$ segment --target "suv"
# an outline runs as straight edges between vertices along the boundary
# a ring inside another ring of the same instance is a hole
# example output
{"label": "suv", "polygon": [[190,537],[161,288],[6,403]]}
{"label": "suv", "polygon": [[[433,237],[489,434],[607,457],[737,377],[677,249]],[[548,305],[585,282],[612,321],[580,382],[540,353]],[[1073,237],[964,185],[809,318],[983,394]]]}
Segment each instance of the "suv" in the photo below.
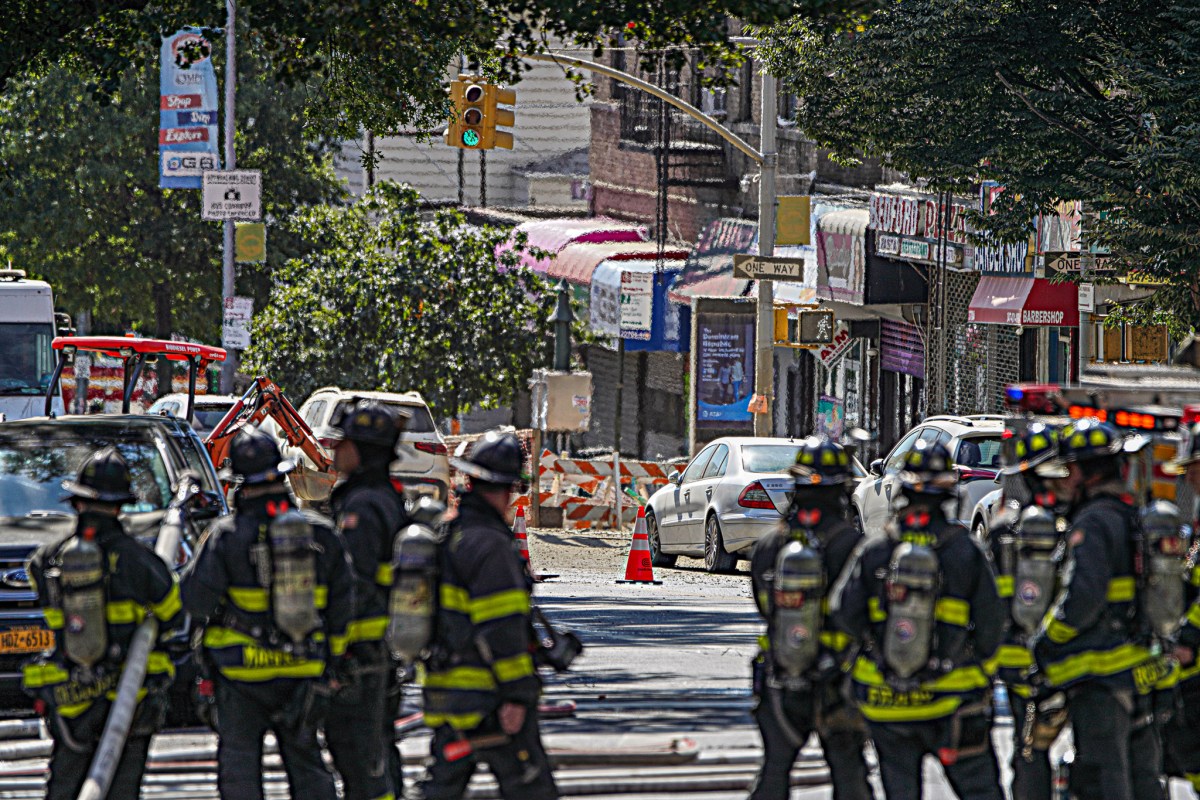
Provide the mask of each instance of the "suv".
{"label": "suv", "polygon": [[[228,511],[214,468],[197,435],[184,420],[168,416],[128,415],[99,415],[33,419],[0,423],[0,708],[27,708],[31,704],[20,688],[22,662],[53,644],[53,633],[45,628],[41,608],[26,571],[26,563],[38,546],[67,536],[74,530],[74,510],[63,501],[62,480],[76,476],[84,459],[100,448],[114,444],[130,465],[137,502],[123,506],[121,520],[127,532],[152,547],[179,476],[185,469],[198,473],[207,502],[189,515],[191,528],[186,531],[175,568],[181,569],[190,559],[204,524]],[[167,644],[176,660],[181,662],[176,688],[188,702],[172,702],[172,709],[189,709],[191,688],[187,634],[181,634]]]}
{"label": "suv", "polygon": [[898,475],[902,468],[904,457],[919,440],[943,443],[948,448],[959,475],[959,497],[953,520],[967,525],[971,522],[970,515],[980,498],[997,488],[995,481],[1001,465],[1001,447],[1005,418],[994,415],[970,415],[966,416],[934,416],[926,419],[902,438],[885,458],[873,460],[869,467],[870,475],[859,483],[853,494],[852,503],[856,523],[868,536],[882,535],[884,526],[894,510],[893,499],[899,496]]}
{"label": "suv", "polygon": [[[237,402],[238,398],[231,395],[206,395],[195,395],[193,406],[193,418],[191,424],[193,428],[202,438],[212,431],[226,414]],[[173,393],[160,398],[148,409],[147,413],[154,415],[166,415],[183,418],[186,413],[188,398],[187,393]]]}
{"label": "suv", "polygon": [[[297,411],[317,435],[346,407],[361,399],[376,400],[410,415],[397,450],[397,461],[393,462],[391,471],[392,477],[403,483],[406,494],[410,496],[429,495],[442,502],[447,500],[450,483],[448,450],[421,395],[417,392],[397,393],[348,390],[327,386],[314,392]],[[336,477],[335,473],[321,473],[299,447],[290,447],[285,439],[279,442],[285,457],[296,461],[299,468],[288,476],[293,490],[301,499],[311,503],[321,504],[329,499]]]}

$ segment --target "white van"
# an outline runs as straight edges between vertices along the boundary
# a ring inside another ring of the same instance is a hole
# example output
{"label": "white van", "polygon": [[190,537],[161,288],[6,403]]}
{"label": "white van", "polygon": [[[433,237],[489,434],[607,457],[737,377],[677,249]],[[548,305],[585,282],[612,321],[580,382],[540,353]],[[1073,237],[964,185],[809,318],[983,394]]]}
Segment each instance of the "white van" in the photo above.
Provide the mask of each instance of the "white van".
{"label": "white van", "polygon": [[[50,285],[42,281],[26,279],[24,270],[0,268],[0,414],[6,420],[17,420],[44,415],[46,390],[53,376],[56,358],[50,344],[56,334],[53,297]],[[53,398],[52,411],[58,415],[65,413],[61,391]]]}

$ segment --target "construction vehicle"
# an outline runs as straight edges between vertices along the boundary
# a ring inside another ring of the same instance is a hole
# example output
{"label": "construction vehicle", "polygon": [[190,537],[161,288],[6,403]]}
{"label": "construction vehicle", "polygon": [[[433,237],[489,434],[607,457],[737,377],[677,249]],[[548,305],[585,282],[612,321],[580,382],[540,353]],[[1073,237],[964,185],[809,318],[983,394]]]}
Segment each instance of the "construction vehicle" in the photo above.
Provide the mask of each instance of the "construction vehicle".
{"label": "construction vehicle", "polygon": [[[217,424],[203,441],[212,461],[219,470],[227,462],[232,441],[245,426],[256,426],[270,417],[290,446],[300,448],[312,463],[311,468],[304,460],[297,463],[297,472],[314,471],[323,474],[331,474],[333,469],[332,458],[316,439],[313,431],[274,382],[264,376],[257,376],[255,381]],[[294,492],[300,500],[310,503],[325,499],[305,496],[302,488],[308,484],[302,480],[290,481]]]}

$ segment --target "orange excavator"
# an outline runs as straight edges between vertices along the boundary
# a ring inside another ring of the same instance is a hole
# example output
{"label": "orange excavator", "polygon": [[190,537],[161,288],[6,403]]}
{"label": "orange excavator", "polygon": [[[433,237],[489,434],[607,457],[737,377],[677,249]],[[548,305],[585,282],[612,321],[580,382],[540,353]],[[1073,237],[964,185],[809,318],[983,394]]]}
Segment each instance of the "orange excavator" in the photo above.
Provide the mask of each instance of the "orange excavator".
{"label": "orange excavator", "polygon": [[271,418],[291,446],[300,448],[316,466],[319,472],[331,472],[333,464],[330,456],[317,440],[312,430],[275,383],[268,378],[260,375],[213,429],[203,442],[215,467],[220,469],[228,459],[230,447],[235,436],[245,427],[258,425],[266,418]]}

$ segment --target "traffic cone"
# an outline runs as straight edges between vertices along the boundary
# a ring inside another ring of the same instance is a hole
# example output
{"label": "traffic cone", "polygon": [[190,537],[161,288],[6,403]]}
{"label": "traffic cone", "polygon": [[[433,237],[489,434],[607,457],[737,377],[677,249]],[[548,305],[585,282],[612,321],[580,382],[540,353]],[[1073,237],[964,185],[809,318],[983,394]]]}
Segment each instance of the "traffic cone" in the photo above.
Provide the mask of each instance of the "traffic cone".
{"label": "traffic cone", "polygon": [[516,547],[521,557],[526,563],[530,563],[530,555],[528,549],[527,527],[524,506],[517,506],[513,529],[514,536]]}
{"label": "traffic cone", "polygon": [[615,581],[619,583],[646,583],[659,585],[663,582],[654,579],[652,568],[644,506],[639,507],[624,579]]}

